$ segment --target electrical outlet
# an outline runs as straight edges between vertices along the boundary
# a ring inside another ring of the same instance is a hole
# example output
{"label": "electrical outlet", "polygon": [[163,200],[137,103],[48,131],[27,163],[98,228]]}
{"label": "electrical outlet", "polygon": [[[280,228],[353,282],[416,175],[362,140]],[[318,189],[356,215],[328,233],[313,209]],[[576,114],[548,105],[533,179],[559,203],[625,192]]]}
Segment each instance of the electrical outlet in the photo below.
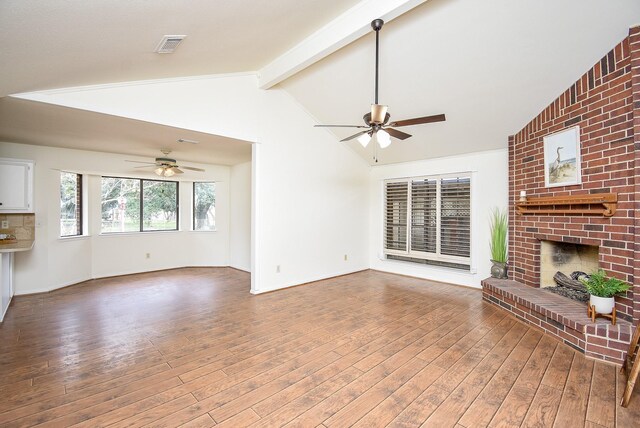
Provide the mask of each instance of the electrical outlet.
{"label": "electrical outlet", "polygon": [[276,268],[276,273],[280,273],[281,269],[280,271],[280,265],[277,265]]}
{"label": "electrical outlet", "polygon": [[146,259],[150,259],[151,256],[150,253],[146,253]]}
{"label": "electrical outlet", "polygon": [[3,220],[1,223],[1,228],[3,229],[7,229],[9,227],[9,223],[8,220]]}
{"label": "electrical outlet", "polygon": [[346,253],[344,256],[344,261],[348,261],[348,256]]}

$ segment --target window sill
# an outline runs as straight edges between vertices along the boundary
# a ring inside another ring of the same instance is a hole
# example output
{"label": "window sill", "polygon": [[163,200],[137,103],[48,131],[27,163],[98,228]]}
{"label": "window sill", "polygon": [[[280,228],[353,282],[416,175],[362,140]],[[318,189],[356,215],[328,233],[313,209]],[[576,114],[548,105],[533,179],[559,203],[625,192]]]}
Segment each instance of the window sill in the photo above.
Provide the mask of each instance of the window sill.
{"label": "window sill", "polygon": [[400,266],[411,267],[422,269],[426,269],[439,271],[443,272],[452,273],[468,276],[477,275],[477,269],[473,266],[468,270],[458,269],[450,267],[433,265],[418,263],[407,261],[388,259],[385,257],[379,258],[382,262]]}
{"label": "window sill", "polygon": [[75,235],[71,236],[64,236],[58,237],[58,240],[62,242],[79,240],[83,240],[87,239],[91,237],[90,235]]}
{"label": "window sill", "polygon": [[217,229],[213,229],[215,230],[190,230],[187,232],[196,233],[213,233],[217,232]]}
{"label": "window sill", "polygon": [[155,231],[146,231],[142,232],[138,231],[132,232],[115,232],[101,233],[97,236],[103,237],[107,237],[130,236],[144,236],[149,235],[178,233],[184,231],[178,230],[159,230]]}

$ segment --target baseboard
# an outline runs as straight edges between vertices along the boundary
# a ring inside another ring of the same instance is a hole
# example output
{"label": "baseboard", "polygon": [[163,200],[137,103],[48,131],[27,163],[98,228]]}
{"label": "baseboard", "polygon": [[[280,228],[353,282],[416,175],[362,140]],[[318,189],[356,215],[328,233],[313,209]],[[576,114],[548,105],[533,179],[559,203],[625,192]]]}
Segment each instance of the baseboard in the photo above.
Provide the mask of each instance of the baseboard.
{"label": "baseboard", "polygon": [[268,289],[264,290],[250,290],[251,294],[258,295],[282,290],[302,286],[309,285],[313,283],[321,281],[335,278],[369,270],[368,268],[355,269],[357,270],[348,271],[340,273],[325,275],[320,275],[312,278],[303,282],[298,282],[291,284]]}
{"label": "baseboard", "polygon": [[474,285],[471,285],[455,283],[439,280],[413,275],[401,273],[379,269],[369,268],[370,271],[405,277],[415,279],[432,282],[445,285],[452,286],[461,287],[478,290],[482,290],[482,286],[478,287]]}
{"label": "baseboard", "polygon": [[16,292],[14,296],[29,296],[48,293],[70,287],[82,284],[88,281],[95,280],[113,278],[150,273],[189,268],[230,268],[237,269],[230,266],[216,265],[212,265],[210,266],[182,266],[146,271],[132,272],[103,276],[99,276],[83,279],[76,281],[66,282],[50,289],[38,289],[27,292]]}
{"label": "baseboard", "polygon": [[6,314],[8,310],[11,305],[11,304],[13,297],[14,296],[10,297],[9,301],[1,316],[0,317],[0,323],[2,323]]}

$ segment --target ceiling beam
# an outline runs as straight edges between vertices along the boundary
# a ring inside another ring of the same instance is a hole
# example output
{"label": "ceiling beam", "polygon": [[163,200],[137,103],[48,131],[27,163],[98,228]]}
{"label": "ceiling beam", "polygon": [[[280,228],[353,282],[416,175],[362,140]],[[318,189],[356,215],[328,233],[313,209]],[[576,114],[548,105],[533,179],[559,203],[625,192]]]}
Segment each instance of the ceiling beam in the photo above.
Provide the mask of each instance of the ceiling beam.
{"label": "ceiling beam", "polygon": [[291,49],[261,69],[258,74],[258,84],[261,89],[268,89],[361,37],[371,31],[370,22],[375,19],[380,18],[388,22],[428,0],[363,0],[336,18]]}

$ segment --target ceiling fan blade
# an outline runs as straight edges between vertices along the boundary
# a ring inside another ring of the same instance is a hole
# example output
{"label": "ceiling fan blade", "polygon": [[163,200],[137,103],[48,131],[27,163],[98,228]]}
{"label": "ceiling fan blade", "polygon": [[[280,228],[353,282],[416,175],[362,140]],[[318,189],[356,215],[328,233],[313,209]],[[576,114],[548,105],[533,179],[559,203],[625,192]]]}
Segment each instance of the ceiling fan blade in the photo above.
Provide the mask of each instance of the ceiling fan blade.
{"label": "ceiling fan blade", "polygon": [[200,172],[205,172],[205,170],[200,168],[191,167],[185,166],[180,166],[180,168],[187,170],[195,171]]}
{"label": "ceiling fan blade", "polygon": [[314,125],[314,127],[338,127],[357,128],[368,128],[370,127],[358,125]]}
{"label": "ceiling fan blade", "polygon": [[185,172],[183,171],[177,167],[175,166],[174,166],[170,168],[174,173],[178,174],[182,174]]}
{"label": "ceiling fan blade", "polygon": [[384,128],[385,131],[391,135],[391,136],[401,140],[405,140],[413,135],[391,128]]}
{"label": "ceiling fan blade", "polygon": [[415,125],[445,121],[446,119],[444,114],[438,114],[440,115],[435,115],[417,118],[409,119],[405,120],[395,121],[389,124],[389,126],[393,126],[395,127]]}
{"label": "ceiling fan blade", "polygon": [[134,169],[143,168],[156,168],[156,165],[155,164],[151,164],[151,165],[138,166],[134,167]]}
{"label": "ceiling fan blade", "polygon": [[129,160],[125,160],[125,162],[136,163],[143,164],[154,165],[157,163],[153,162],[145,162]]}
{"label": "ceiling fan blade", "polygon": [[340,140],[340,142],[345,142],[356,138],[369,132],[370,132],[368,128],[367,130],[357,133],[344,139]]}

